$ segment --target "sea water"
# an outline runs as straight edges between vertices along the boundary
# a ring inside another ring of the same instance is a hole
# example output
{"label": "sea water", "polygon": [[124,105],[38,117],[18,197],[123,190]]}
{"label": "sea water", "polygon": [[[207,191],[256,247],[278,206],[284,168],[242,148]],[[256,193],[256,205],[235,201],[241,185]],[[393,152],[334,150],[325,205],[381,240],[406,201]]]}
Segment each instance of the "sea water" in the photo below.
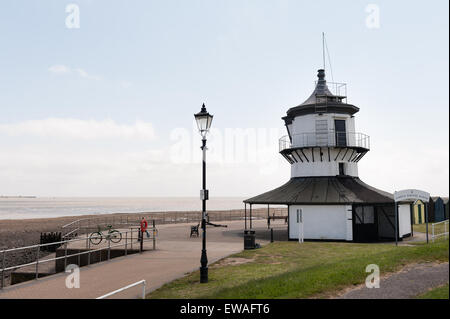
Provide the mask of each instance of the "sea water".
{"label": "sea water", "polygon": [[[39,198],[0,198],[0,219],[14,219],[45,218],[69,216],[76,216],[115,213],[167,212],[168,211],[201,211],[201,199],[192,197],[162,198],[104,197],[62,198]],[[208,210],[219,210],[244,209],[243,198],[229,197],[221,197],[219,198],[211,198],[207,203]]]}

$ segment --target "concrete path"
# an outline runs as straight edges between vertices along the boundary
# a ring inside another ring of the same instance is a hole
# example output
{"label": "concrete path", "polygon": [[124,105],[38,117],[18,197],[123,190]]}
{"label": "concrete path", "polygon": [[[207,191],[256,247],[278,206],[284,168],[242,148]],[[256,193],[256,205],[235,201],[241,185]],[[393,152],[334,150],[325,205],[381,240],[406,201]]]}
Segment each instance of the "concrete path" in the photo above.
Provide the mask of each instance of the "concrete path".
{"label": "concrete path", "polygon": [[364,285],[346,292],[337,298],[342,299],[404,299],[413,298],[418,295],[424,293],[431,288],[443,285],[449,282],[449,263],[444,263],[440,264],[434,263],[423,263],[405,267],[402,271],[380,279],[380,288],[368,288]]}
{"label": "concrete path", "polygon": [[[68,274],[61,273],[36,280],[8,287],[0,292],[0,298],[95,298],[145,278],[147,282],[147,293],[171,281],[199,268],[201,248],[201,238],[189,238],[191,224],[158,225],[157,249],[125,257],[120,257],[104,262],[80,268],[80,288],[66,288],[65,281]],[[220,224],[227,224],[228,228],[207,227],[207,249],[209,264],[229,255],[243,250],[242,230],[244,225],[243,221],[227,221]],[[136,287],[118,294],[115,298],[136,298],[141,294],[142,288]],[[267,231],[266,221],[254,221],[254,228]],[[145,244],[150,248],[152,244],[149,242]],[[265,243],[262,239],[256,242]]]}

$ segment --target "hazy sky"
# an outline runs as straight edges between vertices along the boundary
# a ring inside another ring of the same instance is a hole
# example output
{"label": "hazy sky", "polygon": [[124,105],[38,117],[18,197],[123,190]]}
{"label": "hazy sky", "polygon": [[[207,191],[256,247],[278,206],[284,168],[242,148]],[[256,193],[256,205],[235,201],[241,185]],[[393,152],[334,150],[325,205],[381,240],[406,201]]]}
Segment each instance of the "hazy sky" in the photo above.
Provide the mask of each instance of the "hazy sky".
{"label": "hazy sky", "polygon": [[[368,1],[232,0],[124,1],[2,0],[0,6],[0,195],[75,196],[197,196],[201,187],[200,137],[193,128],[193,114],[199,111],[203,101],[214,116],[208,159],[208,186],[211,196],[251,196],[283,184],[290,176],[289,164],[278,154],[278,138],[285,134],[282,118],[288,108],[303,102],[312,92],[317,70],[322,66],[321,31],[326,32],[335,82],[347,82],[349,101],[362,109],[356,115],[357,131],[371,136],[371,150],[359,164],[359,177],[370,185],[389,191],[417,187],[436,195],[449,195],[449,92],[448,1]],[[71,2],[79,6],[79,28],[68,28],[76,25],[73,7],[66,8]],[[372,19],[379,8],[379,20]]]}

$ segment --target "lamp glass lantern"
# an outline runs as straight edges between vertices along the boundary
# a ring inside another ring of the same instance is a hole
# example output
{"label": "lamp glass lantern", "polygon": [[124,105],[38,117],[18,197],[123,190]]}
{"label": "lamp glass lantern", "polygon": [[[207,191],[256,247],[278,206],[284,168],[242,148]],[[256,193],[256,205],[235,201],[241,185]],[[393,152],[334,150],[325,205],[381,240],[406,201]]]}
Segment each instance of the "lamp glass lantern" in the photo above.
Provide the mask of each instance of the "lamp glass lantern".
{"label": "lamp glass lantern", "polygon": [[211,126],[213,115],[209,114],[206,109],[205,105],[203,104],[200,112],[194,115],[200,134],[204,137],[209,130]]}

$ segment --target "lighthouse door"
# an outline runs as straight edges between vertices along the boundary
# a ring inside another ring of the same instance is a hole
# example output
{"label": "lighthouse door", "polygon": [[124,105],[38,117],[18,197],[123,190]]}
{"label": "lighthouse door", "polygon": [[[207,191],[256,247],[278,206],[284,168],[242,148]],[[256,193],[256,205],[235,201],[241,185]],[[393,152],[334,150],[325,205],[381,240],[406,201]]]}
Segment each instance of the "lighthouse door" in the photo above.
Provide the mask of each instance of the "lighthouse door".
{"label": "lighthouse door", "polygon": [[375,206],[358,205],[353,207],[353,240],[356,242],[370,242],[378,240],[377,217],[375,213]]}
{"label": "lighthouse door", "polygon": [[335,120],[335,122],[336,146],[340,146],[344,147],[347,146],[347,139],[346,128],[346,124],[345,120]]}

